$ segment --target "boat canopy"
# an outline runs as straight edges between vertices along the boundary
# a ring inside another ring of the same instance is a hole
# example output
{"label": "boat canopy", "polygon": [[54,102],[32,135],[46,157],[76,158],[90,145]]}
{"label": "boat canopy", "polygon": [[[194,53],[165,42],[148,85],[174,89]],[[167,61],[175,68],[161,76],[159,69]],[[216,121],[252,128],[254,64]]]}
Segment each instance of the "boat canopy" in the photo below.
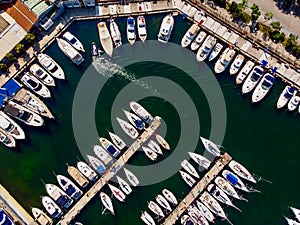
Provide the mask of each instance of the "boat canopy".
{"label": "boat canopy", "polygon": [[3,106],[5,101],[11,97],[17,92],[21,89],[21,85],[14,80],[15,79],[10,79],[8,82],[3,85],[0,89],[0,102],[1,106]]}
{"label": "boat canopy", "polygon": [[236,185],[238,182],[238,178],[231,173],[227,173],[229,174],[226,174],[226,179],[231,183],[234,185]]}

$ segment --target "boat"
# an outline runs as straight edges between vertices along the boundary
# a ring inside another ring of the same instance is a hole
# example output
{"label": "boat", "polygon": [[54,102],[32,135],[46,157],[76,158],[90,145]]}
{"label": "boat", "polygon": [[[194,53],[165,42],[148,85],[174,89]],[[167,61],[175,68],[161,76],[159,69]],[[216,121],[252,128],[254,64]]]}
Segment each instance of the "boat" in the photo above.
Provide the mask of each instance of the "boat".
{"label": "boat", "polygon": [[149,112],[143,107],[138,103],[133,101],[130,102],[130,107],[133,112],[142,119],[148,124],[150,124],[153,119],[153,118]]}
{"label": "boat", "polygon": [[65,40],[60,38],[56,38],[58,45],[58,46],[60,49],[71,61],[77,65],[80,65],[84,60],[84,59],[81,54],[66,41]]}
{"label": "boat", "polygon": [[16,143],[15,139],[11,136],[11,134],[6,132],[4,129],[0,128],[0,142],[6,146],[7,147],[13,148],[11,147],[16,147]]}
{"label": "boat", "polygon": [[111,38],[111,36],[108,29],[106,25],[106,22],[100,22],[97,24],[99,36],[102,47],[107,54],[111,57],[113,53],[113,42]]}
{"label": "boat", "polygon": [[214,72],[217,74],[224,72],[225,70],[231,62],[232,61],[234,56],[236,52],[234,49],[227,47],[222,53],[221,55],[215,64],[214,68]]}
{"label": "boat", "polygon": [[211,163],[208,159],[201,155],[196,153],[190,152],[188,152],[189,155],[193,160],[194,161],[200,166],[206,169],[208,169]]}
{"label": "boat", "polygon": [[66,31],[62,36],[64,40],[65,40],[75,49],[79,51],[85,52],[83,45],[78,38],[73,35],[73,34],[68,31]]}
{"label": "boat", "polygon": [[217,157],[220,156],[221,153],[219,148],[216,144],[209,140],[205,138],[201,137],[200,138],[206,150],[213,155]]}
{"label": "boat", "polygon": [[33,216],[35,220],[36,221],[40,224],[51,225],[53,224],[53,222],[51,218],[45,213],[40,209],[35,207],[32,207],[31,210]]}
{"label": "boat", "polygon": [[67,195],[76,200],[77,200],[81,197],[83,193],[70,179],[65,176],[61,175],[57,175],[56,177],[59,185],[65,191]]}
{"label": "boat", "polygon": [[111,212],[112,215],[115,215],[114,209],[111,198],[105,193],[104,192],[100,192],[99,197],[100,195],[100,199],[104,207]]}
{"label": "boat", "polygon": [[140,217],[143,222],[147,225],[155,225],[155,222],[151,216],[147,211],[143,211]]}
{"label": "boat", "polygon": [[209,61],[211,61],[215,59],[219,54],[223,48],[223,45],[220,43],[216,43],[216,44],[212,50],[209,56]]}
{"label": "boat", "polygon": [[10,101],[9,101],[7,105],[5,106],[3,111],[7,114],[28,125],[33,126],[42,126],[44,123],[44,121],[41,116],[14,102]]}
{"label": "boat", "polygon": [[191,218],[199,225],[209,225],[208,221],[206,219],[199,210],[194,204],[192,204],[187,208],[188,214],[190,217]]}
{"label": "boat", "polygon": [[100,136],[99,141],[103,148],[107,150],[112,156],[116,158],[120,153],[120,152],[117,147],[116,147],[108,140],[105,138],[101,137]]}
{"label": "boat", "polygon": [[162,210],[158,205],[158,204],[153,201],[149,201],[148,204],[148,208],[154,213],[158,216],[164,218],[162,217],[166,217],[165,216]]}
{"label": "boat", "polygon": [[117,178],[117,180],[122,191],[127,195],[128,195],[132,192],[132,188],[130,186],[125,180],[118,176],[116,176]]}
{"label": "boat", "polygon": [[171,203],[174,205],[177,205],[178,203],[178,202],[175,196],[172,192],[167,189],[163,189],[162,192],[163,196]]}
{"label": "boat", "polygon": [[147,34],[146,21],[144,16],[138,16],[137,21],[137,27],[139,39],[143,42],[145,42],[147,38]]}
{"label": "boat", "polygon": [[103,149],[100,145],[94,145],[93,148],[93,150],[96,156],[106,165],[111,163],[112,162],[112,158],[108,153],[107,151]]}
{"label": "boat", "polygon": [[242,83],[245,80],[249,73],[252,69],[254,66],[255,65],[253,61],[249,60],[248,60],[242,68],[241,70],[236,77],[235,82],[237,85]]}
{"label": "boat", "polygon": [[170,147],[168,143],[161,135],[157,134],[155,134],[156,139],[159,144],[165,149],[168,150],[170,150]]}
{"label": "boat", "polygon": [[104,165],[99,159],[95,157],[90,155],[86,155],[90,163],[90,164],[93,168],[98,174],[102,174],[106,172],[106,169]]}
{"label": "boat", "polygon": [[121,36],[121,34],[119,28],[117,24],[112,17],[109,21],[110,21],[110,33],[115,46],[116,47],[118,47],[122,45]]}
{"label": "boat", "polygon": [[77,167],[71,166],[67,164],[67,171],[68,173],[75,181],[81,188],[85,188],[89,184],[89,180],[76,168]]}
{"label": "boat", "polygon": [[116,187],[108,183],[108,185],[114,197],[121,202],[125,202],[126,195],[119,189]]}
{"label": "boat", "polygon": [[249,190],[237,175],[234,174],[234,173],[227,170],[224,170],[222,173],[222,175],[232,186],[237,188],[246,192],[250,192]]}
{"label": "boat", "polygon": [[80,172],[90,181],[95,181],[98,177],[97,173],[90,167],[84,162],[83,161],[79,161],[78,163],[77,161],[77,167]]}
{"label": "boat", "polygon": [[160,147],[155,141],[151,140],[150,140],[147,145],[148,145],[149,148],[153,151],[157,153],[162,155],[163,153]]}
{"label": "boat", "polygon": [[190,216],[186,214],[185,214],[183,215],[182,215],[180,219],[180,223],[183,225],[194,225],[197,223],[191,218],[190,217]]}
{"label": "boat", "polygon": [[99,50],[95,42],[92,42],[91,45],[91,52],[92,56],[97,57],[99,56]]}
{"label": "boat", "polygon": [[292,211],[298,221],[300,222],[300,209],[298,209],[294,207],[289,207]]}
{"label": "boat", "polygon": [[265,97],[272,87],[275,81],[275,77],[269,73],[266,73],[260,81],[254,90],[254,91],[252,95],[252,103],[255,103],[260,101]]}
{"label": "boat", "polygon": [[242,93],[245,94],[251,92],[259,81],[262,76],[263,76],[264,70],[261,66],[257,65],[258,66],[254,66],[250,73],[245,80],[245,81],[242,86]]}
{"label": "boat", "polygon": [[34,92],[40,96],[44,98],[50,98],[51,96],[51,94],[48,88],[37,78],[30,73],[29,72],[25,72],[23,76],[21,78],[21,82],[27,87]]}
{"label": "boat", "polygon": [[127,39],[130,44],[133,45],[136,39],[135,21],[136,20],[132,17],[130,15],[127,19]]}
{"label": "boat", "polygon": [[207,35],[206,32],[202,31],[201,31],[200,32],[195,39],[191,44],[191,50],[193,50],[194,51],[198,49],[204,40]]}
{"label": "boat", "polygon": [[163,208],[169,211],[170,212],[172,211],[171,207],[168,202],[165,198],[165,197],[160,194],[159,193],[156,197],[156,202]]}
{"label": "boat", "polygon": [[242,199],[237,193],[233,186],[226,180],[223,178],[219,176],[215,179],[215,184],[221,189],[228,195],[240,200],[242,200]]}
{"label": "boat", "polygon": [[145,124],[141,118],[134,114],[128,111],[124,110],[123,111],[125,114],[127,118],[132,125],[139,130],[144,130],[145,128]]}
{"label": "boat", "polygon": [[25,134],[22,128],[13,120],[2,111],[0,111],[0,127],[8,133],[13,137],[16,139],[25,139]]}
{"label": "boat", "polygon": [[160,28],[158,36],[158,41],[162,42],[163,43],[167,43],[169,40],[173,29],[174,23],[174,19],[172,15],[173,14],[167,14],[163,19]]}
{"label": "boat", "polygon": [[[3,225],[15,225],[15,223],[14,223],[12,218],[10,218],[10,215],[6,212],[4,208],[0,208],[0,224]],[[5,208],[5,205],[4,206]]]}
{"label": "boat", "polygon": [[210,35],[208,35],[205,40],[204,42],[198,50],[196,56],[197,61],[204,61],[210,53],[211,52],[213,48],[216,43],[216,38],[214,36]]}
{"label": "boat", "polygon": [[181,45],[182,47],[186,47],[191,44],[191,43],[194,39],[198,33],[200,29],[200,27],[196,24],[192,24],[190,28],[187,31],[183,37],[181,41]]}
{"label": "boat", "polygon": [[213,213],[218,216],[226,220],[228,220],[226,215],[224,211],[218,202],[206,191],[200,196],[200,201]]}
{"label": "boat", "polygon": [[180,165],[191,175],[199,179],[200,178],[199,175],[194,167],[193,167],[185,158],[181,163]]}
{"label": "boat", "polygon": [[244,179],[253,183],[256,183],[257,182],[248,170],[242,165],[234,160],[231,160],[229,164],[229,168],[236,174],[240,177]]}
{"label": "boat", "polygon": [[54,77],[58,79],[65,79],[65,74],[61,67],[49,56],[43,53],[41,53],[37,55],[37,58],[39,62],[48,73]]}
{"label": "boat", "polygon": [[288,110],[290,111],[294,111],[298,106],[300,101],[300,97],[297,93],[297,90],[289,101],[288,104]]}
{"label": "boat", "polygon": [[158,156],[156,152],[155,152],[149,148],[147,147],[143,147],[142,145],[142,148],[148,158],[153,161],[156,161]]}
{"label": "boat", "polygon": [[300,222],[298,222],[292,219],[285,217],[284,217],[288,224],[289,225],[300,225]]}
{"label": "boat", "polygon": [[46,191],[51,198],[55,201],[58,206],[63,208],[67,209],[72,205],[73,201],[68,195],[57,186],[53,184],[45,184]]}
{"label": "boat", "polygon": [[192,176],[185,172],[180,170],[179,172],[184,181],[188,184],[188,186],[192,187],[196,182]]}
{"label": "boat", "polygon": [[235,75],[240,69],[245,59],[245,58],[242,54],[238,54],[235,58],[233,62],[230,67],[229,72],[230,75]]}
{"label": "boat", "polygon": [[48,86],[55,86],[55,82],[52,76],[44,69],[39,65],[37,64],[32,64],[30,67],[30,72],[36,77],[41,80],[42,83]]}
{"label": "boat", "polygon": [[115,146],[120,150],[124,149],[126,147],[126,143],[117,135],[113,133],[109,132],[108,131],[110,138]]}
{"label": "boat", "polygon": [[133,186],[137,186],[139,183],[139,181],[137,177],[130,171],[124,167],[125,168],[123,168],[127,179]]}
{"label": "boat", "polygon": [[287,85],[282,92],[279,97],[277,101],[277,109],[283,108],[284,106],[288,104],[289,100],[291,99],[295,92],[296,91],[294,87]]}
{"label": "boat", "polygon": [[130,137],[133,139],[137,138],[139,134],[137,130],[129,123],[128,122],[121,119],[117,117],[118,118],[116,118],[124,132]]}
{"label": "boat", "polygon": [[213,223],[215,222],[215,218],[211,211],[201,202],[198,200],[196,200],[196,204],[199,210],[202,214],[208,221]]}
{"label": "boat", "polygon": [[42,203],[47,212],[51,217],[55,219],[60,219],[58,218],[62,217],[63,213],[59,206],[49,197],[47,196],[43,196],[41,197],[42,199]]}

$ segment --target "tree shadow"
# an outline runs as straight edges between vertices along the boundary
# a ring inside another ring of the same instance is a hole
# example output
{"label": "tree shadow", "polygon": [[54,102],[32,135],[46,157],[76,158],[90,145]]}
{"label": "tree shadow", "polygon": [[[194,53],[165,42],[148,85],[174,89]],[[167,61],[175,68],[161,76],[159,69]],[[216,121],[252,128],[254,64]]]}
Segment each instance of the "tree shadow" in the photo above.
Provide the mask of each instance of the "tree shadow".
{"label": "tree shadow", "polygon": [[17,70],[20,69],[20,65],[18,61],[15,61],[17,62],[13,62],[15,63],[13,64]]}

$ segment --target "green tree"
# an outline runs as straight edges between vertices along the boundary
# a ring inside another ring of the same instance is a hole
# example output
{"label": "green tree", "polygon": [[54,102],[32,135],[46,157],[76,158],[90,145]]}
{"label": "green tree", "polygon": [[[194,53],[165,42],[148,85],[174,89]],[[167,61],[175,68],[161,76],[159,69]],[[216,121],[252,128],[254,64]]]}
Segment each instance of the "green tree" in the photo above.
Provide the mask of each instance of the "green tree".
{"label": "green tree", "polygon": [[236,2],[232,2],[230,5],[229,10],[229,12],[233,14],[234,13],[238,12],[238,4]]}
{"label": "green tree", "polygon": [[266,12],[264,16],[265,21],[264,22],[268,21],[272,19],[274,15],[272,12]]}
{"label": "green tree", "polygon": [[34,34],[30,33],[29,33],[25,35],[25,39],[27,43],[32,44],[35,40],[36,38]]}
{"label": "green tree", "polygon": [[279,21],[275,21],[271,23],[272,28],[277,31],[280,31],[282,27]]}
{"label": "green tree", "polygon": [[25,48],[24,44],[20,43],[16,45],[15,48],[15,49],[18,54],[23,53],[25,52]]}
{"label": "green tree", "polygon": [[243,0],[242,2],[238,4],[238,7],[239,11],[242,11],[248,8],[248,0]]}
{"label": "green tree", "polygon": [[292,49],[293,47],[297,45],[297,42],[298,36],[294,35],[295,34],[290,34],[286,41],[286,48],[288,51]]}
{"label": "green tree", "polygon": [[16,59],[15,55],[13,53],[9,52],[10,53],[7,53],[5,57],[10,61],[15,61]]}
{"label": "green tree", "polygon": [[252,13],[251,11],[251,14],[252,20],[257,20],[261,14],[260,10],[259,9],[258,5],[254,4],[251,6]]}
{"label": "green tree", "polygon": [[0,63],[0,71],[4,72],[7,71],[7,65],[3,63]]}

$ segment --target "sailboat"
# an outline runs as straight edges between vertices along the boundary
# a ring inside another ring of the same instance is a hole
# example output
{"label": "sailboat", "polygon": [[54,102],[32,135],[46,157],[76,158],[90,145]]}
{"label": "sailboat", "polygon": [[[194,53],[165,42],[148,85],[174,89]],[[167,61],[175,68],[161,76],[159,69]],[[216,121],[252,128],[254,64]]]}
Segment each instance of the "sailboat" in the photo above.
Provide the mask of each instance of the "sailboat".
{"label": "sailboat", "polygon": [[112,215],[116,215],[115,214],[111,198],[105,193],[104,192],[100,192],[100,199],[104,207],[112,213]]}
{"label": "sailboat", "polygon": [[109,187],[115,198],[116,198],[121,202],[125,202],[126,195],[119,189],[116,187],[110,184],[108,184]]}
{"label": "sailboat", "polygon": [[191,164],[192,163],[189,163],[185,158],[181,163],[180,165],[191,175],[197,178],[200,178],[199,175],[196,170]]}
{"label": "sailboat", "polygon": [[156,197],[156,202],[162,207],[170,212],[172,211],[172,210],[168,202],[165,198],[165,197],[160,194],[159,193]]}
{"label": "sailboat", "polygon": [[177,205],[178,203],[178,202],[175,196],[171,191],[167,189],[163,189],[162,192],[163,196],[171,203],[174,205]]}
{"label": "sailboat", "polygon": [[163,217],[165,216],[161,208],[153,201],[149,201],[148,204],[148,208],[154,213],[158,216]]}
{"label": "sailboat", "polygon": [[137,186],[139,183],[139,181],[137,177],[130,171],[124,167],[125,168],[123,168],[128,181],[134,186]]}
{"label": "sailboat", "polygon": [[170,150],[170,147],[168,143],[161,135],[157,134],[155,134],[156,139],[158,142],[164,149],[169,150]]}
{"label": "sailboat", "polygon": [[204,169],[208,169],[211,163],[207,158],[199,154],[192,152],[188,152],[189,155],[192,159],[194,161],[200,166],[206,168]]}
{"label": "sailboat", "polygon": [[147,211],[143,211],[140,217],[143,222],[147,225],[155,225],[155,222],[151,216]]}
{"label": "sailboat", "polygon": [[221,155],[219,147],[213,142],[205,138],[201,137],[200,138],[206,150],[212,154],[212,155],[217,156],[217,157]]}
{"label": "sailboat", "polygon": [[113,133],[109,132],[108,132],[111,139],[114,145],[120,150],[124,149],[126,147],[126,143],[117,135]]}
{"label": "sailboat", "polygon": [[117,180],[122,191],[127,195],[128,195],[132,192],[132,188],[130,186],[125,180],[118,176],[116,176],[117,178]]}
{"label": "sailboat", "polygon": [[151,140],[150,140],[147,145],[148,145],[149,148],[155,152],[162,155],[163,154],[161,149],[157,143],[155,141]]}

